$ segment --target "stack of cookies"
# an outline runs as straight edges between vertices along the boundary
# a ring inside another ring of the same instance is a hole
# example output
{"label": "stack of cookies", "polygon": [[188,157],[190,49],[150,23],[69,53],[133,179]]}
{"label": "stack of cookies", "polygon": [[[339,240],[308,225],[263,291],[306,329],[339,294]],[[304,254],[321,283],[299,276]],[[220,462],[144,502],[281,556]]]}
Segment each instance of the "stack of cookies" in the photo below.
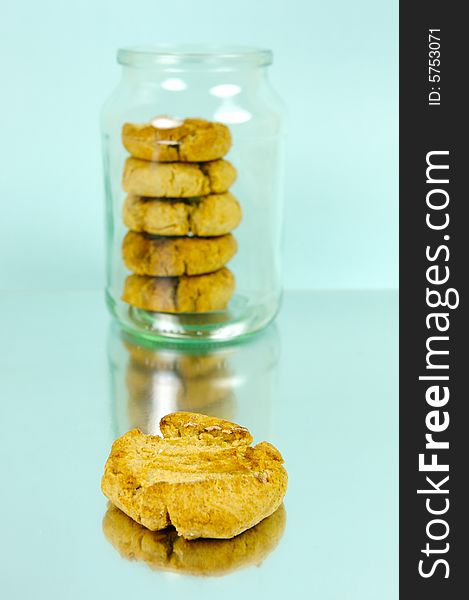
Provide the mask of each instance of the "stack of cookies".
{"label": "stack of cookies", "polygon": [[236,169],[223,158],[232,145],[230,131],[224,124],[198,119],[186,119],[182,121],[165,117],[159,117],[146,125],[125,123],[122,132],[122,143],[131,155],[126,161],[123,176],[123,188],[128,194],[124,204],[123,219],[128,231],[123,241],[122,252],[125,265],[133,274],[126,279],[122,298],[127,303],[142,309],[158,312],[206,312],[225,309],[235,287],[234,275],[225,266],[237,251],[237,242],[230,232],[241,222],[242,214],[238,200],[228,191],[236,178]]}

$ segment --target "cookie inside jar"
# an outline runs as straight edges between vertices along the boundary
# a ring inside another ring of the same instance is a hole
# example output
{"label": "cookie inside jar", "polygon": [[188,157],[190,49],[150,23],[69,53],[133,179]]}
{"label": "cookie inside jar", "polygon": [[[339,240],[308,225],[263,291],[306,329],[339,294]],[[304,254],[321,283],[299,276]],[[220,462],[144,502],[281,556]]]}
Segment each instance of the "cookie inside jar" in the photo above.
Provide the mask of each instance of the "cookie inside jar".
{"label": "cookie inside jar", "polygon": [[183,119],[167,116],[157,116],[144,123],[124,123],[122,130],[122,144],[129,154],[125,162],[122,177],[122,188],[127,194],[123,205],[122,218],[127,231],[122,242],[122,261],[130,273],[123,284],[122,299],[133,308],[145,311],[168,313],[201,313],[225,311],[235,289],[235,277],[227,265],[239,249],[233,232],[243,219],[241,205],[230,189],[237,176],[236,168],[225,157],[233,144],[229,127],[223,123],[190,117]]}

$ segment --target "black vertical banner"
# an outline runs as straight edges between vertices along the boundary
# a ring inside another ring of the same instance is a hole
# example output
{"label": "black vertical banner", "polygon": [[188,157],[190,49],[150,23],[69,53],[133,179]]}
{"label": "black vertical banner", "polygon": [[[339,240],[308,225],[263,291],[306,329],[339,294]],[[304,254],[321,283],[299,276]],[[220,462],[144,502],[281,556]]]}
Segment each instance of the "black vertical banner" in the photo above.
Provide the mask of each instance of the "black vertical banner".
{"label": "black vertical banner", "polygon": [[469,573],[468,528],[469,499],[465,493],[469,482],[469,421],[468,416],[469,360],[467,298],[467,280],[469,276],[469,241],[468,192],[469,154],[467,148],[469,135],[468,102],[465,96],[469,71],[467,46],[469,37],[463,13],[465,2],[428,1],[400,2],[400,399],[400,598],[405,599],[458,599],[466,593]]}

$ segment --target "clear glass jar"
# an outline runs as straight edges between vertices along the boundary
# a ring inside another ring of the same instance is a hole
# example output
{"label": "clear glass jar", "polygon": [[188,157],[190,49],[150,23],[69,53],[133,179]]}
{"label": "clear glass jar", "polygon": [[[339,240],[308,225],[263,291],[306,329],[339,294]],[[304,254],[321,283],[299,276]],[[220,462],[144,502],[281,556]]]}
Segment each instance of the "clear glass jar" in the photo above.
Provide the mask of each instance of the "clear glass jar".
{"label": "clear glass jar", "polygon": [[267,67],[272,61],[271,51],[249,48],[177,47],[141,47],[118,50],[118,61],[123,67],[121,81],[104,106],[102,119],[107,231],[107,303],[112,313],[124,328],[147,338],[171,338],[181,340],[227,340],[261,329],[275,317],[281,297],[280,251],[282,223],[282,170],[283,108],[267,79]]}

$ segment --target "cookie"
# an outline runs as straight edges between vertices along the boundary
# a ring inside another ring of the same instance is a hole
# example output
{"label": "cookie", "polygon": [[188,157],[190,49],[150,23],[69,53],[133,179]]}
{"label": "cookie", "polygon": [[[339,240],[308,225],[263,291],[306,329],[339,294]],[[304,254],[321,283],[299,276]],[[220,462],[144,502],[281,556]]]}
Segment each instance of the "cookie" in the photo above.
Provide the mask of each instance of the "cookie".
{"label": "cookie", "polygon": [[228,233],[237,227],[241,220],[241,208],[235,197],[231,193],[227,192],[222,194],[214,194],[193,199],[189,201],[149,199],[132,195],[127,196],[124,204],[123,215],[124,224],[133,231],[165,236],[220,236]]}
{"label": "cookie", "polygon": [[134,273],[140,275],[163,277],[168,276],[197,275],[213,272],[224,266],[235,254],[237,250],[237,244],[235,238],[230,234],[222,236],[209,238],[187,237],[150,237],[144,234],[132,232],[127,233],[123,241],[122,254],[124,262],[128,269]]}
{"label": "cookie", "polygon": [[130,194],[147,197],[189,198],[211,194],[218,194],[226,192],[236,179],[236,170],[231,163],[222,159],[203,163],[155,163],[131,157],[125,161],[122,184],[124,191]]}
{"label": "cookie", "polygon": [[221,158],[228,152],[231,146],[231,135],[228,127],[221,123],[195,118],[180,120],[167,117],[157,117],[149,123],[141,124],[125,123],[122,130],[122,141],[124,146],[132,156],[149,161],[172,162],[197,162],[210,161]]}
{"label": "cookie", "polygon": [[203,539],[188,541],[178,535],[174,528],[169,528],[163,531],[152,532],[134,521],[110,503],[101,524],[106,538],[124,559],[144,562],[152,569],[197,576],[220,576],[253,565],[259,565],[277,546],[284,532],[286,521],[286,512],[283,504],[271,515],[249,530],[229,540],[221,540]]}
{"label": "cookie", "polygon": [[275,447],[265,441],[251,447],[252,437],[246,428],[224,420],[195,413],[178,412],[163,417],[159,423],[163,437],[146,435],[134,428],[114,442],[102,478],[102,491],[113,504],[137,522],[154,531],[173,525],[179,535],[187,539],[206,538],[226,539],[231,538],[254,526],[274,512],[281,505],[287,486],[287,476],[281,455]]}
{"label": "cookie", "polygon": [[125,282],[122,299],[129,304],[142,309],[155,312],[179,313],[220,311],[225,309],[234,291],[235,281],[233,274],[226,267],[209,274],[195,276],[169,277],[153,277],[134,275],[128,276]]}

